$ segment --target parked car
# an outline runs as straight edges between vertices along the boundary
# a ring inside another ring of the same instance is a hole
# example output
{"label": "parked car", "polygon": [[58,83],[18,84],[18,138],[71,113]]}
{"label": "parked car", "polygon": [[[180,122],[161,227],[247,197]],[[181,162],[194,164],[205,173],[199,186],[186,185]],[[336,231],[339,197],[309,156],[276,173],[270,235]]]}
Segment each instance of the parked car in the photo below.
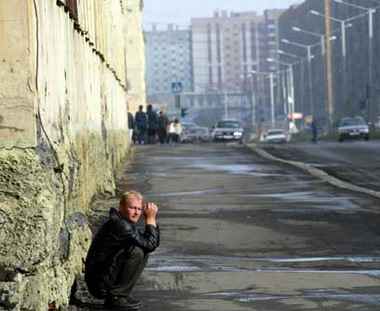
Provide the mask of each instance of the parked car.
{"label": "parked car", "polygon": [[263,136],[263,142],[268,143],[285,143],[289,142],[290,138],[289,134],[284,130],[280,129],[271,129],[267,131],[266,131]]}
{"label": "parked car", "polygon": [[369,129],[368,125],[362,117],[354,117],[352,118],[348,117],[340,120],[338,128],[338,138],[339,142],[342,142],[347,139],[360,139],[369,140]]}
{"label": "parked car", "polygon": [[187,129],[195,128],[199,127],[196,123],[188,121],[181,121],[181,124],[184,131],[189,130]]}
{"label": "parked car", "polygon": [[217,122],[215,126],[213,127],[211,136],[214,141],[237,141],[242,142],[244,131],[240,122],[235,120],[222,120],[218,122]]}
{"label": "parked car", "polygon": [[380,116],[378,116],[374,125],[376,129],[380,129]]}
{"label": "parked car", "polygon": [[191,127],[184,132],[182,139],[183,142],[187,143],[206,142],[210,141],[210,136],[209,129],[205,127]]}

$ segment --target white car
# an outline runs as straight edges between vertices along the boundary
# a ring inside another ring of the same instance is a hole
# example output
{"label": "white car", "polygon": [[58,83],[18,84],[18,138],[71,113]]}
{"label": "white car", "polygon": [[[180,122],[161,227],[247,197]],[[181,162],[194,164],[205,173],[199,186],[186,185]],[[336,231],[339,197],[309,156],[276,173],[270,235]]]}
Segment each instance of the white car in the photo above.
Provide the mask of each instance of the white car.
{"label": "white car", "polygon": [[281,129],[271,129],[265,132],[263,136],[263,142],[268,143],[285,143],[289,142],[290,138],[290,137],[287,132]]}
{"label": "white car", "polygon": [[380,117],[377,117],[377,120],[374,125],[376,129],[380,129]]}
{"label": "white car", "polygon": [[242,127],[240,122],[235,120],[224,120],[217,122],[217,124],[213,127],[211,136],[215,142],[218,141],[237,141],[242,142],[243,138],[244,131]]}
{"label": "white car", "polygon": [[347,117],[342,119],[341,120],[338,127],[339,142],[343,142],[346,139],[360,139],[369,140],[369,128],[365,121],[362,117],[357,117],[351,118]]}
{"label": "white car", "polygon": [[207,142],[210,140],[210,136],[209,129],[205,127],[191,127],[193,128],[188,128],[183,134],[182,138],[182,142],[190,143],[201,142]]}

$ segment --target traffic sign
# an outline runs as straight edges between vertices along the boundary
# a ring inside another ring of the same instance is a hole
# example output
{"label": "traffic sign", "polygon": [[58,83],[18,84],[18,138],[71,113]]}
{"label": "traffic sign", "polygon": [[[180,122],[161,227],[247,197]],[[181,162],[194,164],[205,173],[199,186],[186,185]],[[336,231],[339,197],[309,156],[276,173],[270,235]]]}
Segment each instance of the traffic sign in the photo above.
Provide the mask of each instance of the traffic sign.
{"label": "traffic sign", "polygon": [[172,82],[171,85],[172,93],[173,93],[177,94],[182,92],[183,90],[182,82],[176,81],[178,82]]}

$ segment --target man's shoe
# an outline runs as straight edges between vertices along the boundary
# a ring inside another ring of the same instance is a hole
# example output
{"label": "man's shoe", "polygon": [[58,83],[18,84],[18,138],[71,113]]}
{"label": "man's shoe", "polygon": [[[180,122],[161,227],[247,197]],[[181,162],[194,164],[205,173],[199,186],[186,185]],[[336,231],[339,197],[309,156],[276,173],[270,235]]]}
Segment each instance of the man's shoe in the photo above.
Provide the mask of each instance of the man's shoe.
{"label": "man's shoe", "polygon": [[125,297],[109,296],[111,297],[107,297],[104,304],[106,308],[108,308],[112,310],[120,310],[126,311],[139,310],[141,306],[141,302],[131,297]]}
{"label": "man's shoe", "polygon": [[135,305],[139,307],[141,307],[142,304],[141,301],[136,299],[131,296],[129,296],[126,298],[130,305]]}

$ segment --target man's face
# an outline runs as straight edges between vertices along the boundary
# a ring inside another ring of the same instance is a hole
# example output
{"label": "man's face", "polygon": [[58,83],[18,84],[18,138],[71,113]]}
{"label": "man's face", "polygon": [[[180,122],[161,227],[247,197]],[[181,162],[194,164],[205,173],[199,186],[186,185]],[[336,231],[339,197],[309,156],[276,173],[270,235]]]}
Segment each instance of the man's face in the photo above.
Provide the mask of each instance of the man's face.
{"label": "man's face", "polygon": [[127,218],[130,222],[134,223],[138,222],[143,212],[143,201],[140,199],[136,197],[130,197],[124,204],[120,206],[120,210],[121,212],[123,217]]}

